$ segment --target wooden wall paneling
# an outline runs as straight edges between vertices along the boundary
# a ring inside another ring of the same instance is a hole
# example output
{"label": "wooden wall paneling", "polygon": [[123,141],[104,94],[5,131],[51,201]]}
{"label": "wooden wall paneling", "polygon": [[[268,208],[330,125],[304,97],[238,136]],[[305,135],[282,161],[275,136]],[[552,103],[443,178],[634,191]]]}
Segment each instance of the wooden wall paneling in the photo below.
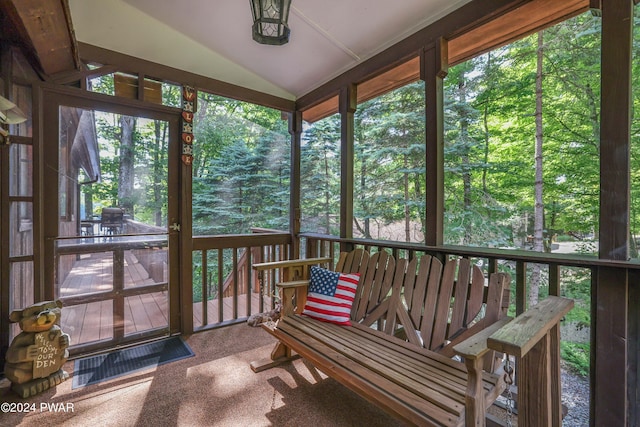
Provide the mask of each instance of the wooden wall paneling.
{"label": "wooden wall paneling", "polygon": [[[556,0],[528,0],[499,2],[495,1],[488,3],[476,0],[456,10],[449,15],[410,36],[393,46],[298,99],[297,107],[304,111],[304,118],[308,121],[315,121],[334,113],[338,108],[338,100],[328,97],[345,84],[358,83],[359,103],[363,102],[387,91],[404,85],[418,78],[416,64],[415,52],[434,43],[437,38],[443,36],[449,41],[449,64],[453,65],[506,44],[583,12],[589,8],[588,0],[569,0],[560,2]],[[393,73],[399,74],[394,79],[384,82]]]}
{"label": "wooden wall paneling", "polygon": [[332,115],[338,113],[339,97],[338,93],[337,95],[332,96],[325,100],[320,102],[313,106],[301,112],[304,121],[311,123]]}

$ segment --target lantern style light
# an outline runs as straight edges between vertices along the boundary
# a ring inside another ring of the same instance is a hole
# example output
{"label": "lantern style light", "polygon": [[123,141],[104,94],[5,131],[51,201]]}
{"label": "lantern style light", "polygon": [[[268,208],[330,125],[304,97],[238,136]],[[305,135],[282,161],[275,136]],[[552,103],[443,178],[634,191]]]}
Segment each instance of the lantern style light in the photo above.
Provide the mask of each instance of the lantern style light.
{"label": "lantern style light", "polygon": [[254,22],[252,27],[253,39],[259,43],[271,45],[281,45],[286,44],[289,40],[290,30],[288,26],[288,19],[291,0],[250,0]]}

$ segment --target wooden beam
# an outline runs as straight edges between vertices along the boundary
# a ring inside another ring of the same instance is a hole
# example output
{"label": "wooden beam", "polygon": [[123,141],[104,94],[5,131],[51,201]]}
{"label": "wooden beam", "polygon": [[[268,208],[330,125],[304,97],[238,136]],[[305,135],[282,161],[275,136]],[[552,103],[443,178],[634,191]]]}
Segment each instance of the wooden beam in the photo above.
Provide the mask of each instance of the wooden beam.
{"label": "wooden beam", "polygon": [[[341,190],[340,213],[340,237],[345,238],[351,238],[353,235],[353,202],[354,170],[354,116],[356,109],[356,102],[357,96],[356,85],[347,85],[341,90],[340,95],[341,131]],[[343,248],[340,250],[345,250],[348,248]]]}
{"label": "wooden beam", "polygon": [[632,35],[634,18],[632,0],[609,0],[603,3],[601,61],[601,109],[600,162],[600,209],[599,246],[600,258],[615,260],[627,260],[629,256],[628,243],[630,222],[629,209],[630,175],[629,170],[630,164],[631,92]]}
{"label": "wooden beam", "polygon": [[292,234],[292,243],[291,254],[292,258],[296,259],[300,258],[299,240],[297,237],[300,232],[301,222],[301,152],[302,118],[302,114],[300,111],[288,114],[289,127],[289,131],[291,138],[291,155],[290,180],[291,184],[290,191],[290,224],[289,228]]}
{"label": "wooden beam", "polygon": [[392,69],[359,84],[357,88],[358,94],[357,104],[362,103],[395,89],[417,81],[420,77],[420,56],[418,54],[413,58]]}
{"label": "wooden beam", "polygon": [[295,101],[270,95],[257,91],[167,66],[83,43],[79,43],[80,56],[83,60],[116,67],[119,71],[137,74],[143,74],[151,79],[173,83],[189,85],[201,90],[233,99],[249,102],[287,112],[295,111]]}
{"label": "wooden beam", "polygon": [[[162,85],[160,82],[143,78],[143,76],[136,77],[120,73],[114,73],[114,90],[116,96],[132,99],[136,99],[161,105],[163,104],[162,95]],[[144,91],[139,90],[141,80],[144,87]]]}
{"label": "wooden beam", "polygon": [[337,95],[331,97],[324,101],[319,103],[308,109],[302,112],[303,116],[303,120],[312,123],[332,115],[338,113],[339,97],[338,93]]}
{"label": "wooden beam", "polygon": [[[629,255],[628,245],[629,231],[630,156],[632,39],[634,17],[632,0],[608,0],[602,2],[601,85],[600,186],[599,259],[627,261]],[[592,321],[594,330],[592,334],[591,401],[593,425],[628,425],[630,406],[629,395],[637,393],[637,376],[627,379],[628,364],[629,336],[628,310],[630,281],[627,270],[602,267],[597,270],[592,302]]]}
{"label": "wooden beam", "polygon": [[481,54],[505,45],[583,12],[589,8],[589,0],[533,0],[502,15],[493,20],[460,35],[449,39],[449,48],[450,52],[449,61],[450,65],[458,64]]}
{"label": "wooden beam", "polygon": [[425,50],[421,56],[421,77],[425,82],[425,93],[426,105],[425,109],[426,127],[426,151],[425,155],[426,169],[426,222],[425,243],[430,246],[438,246],[443,244],[444,224],[444,144],[443,126],[444,122],[443,80],[448,69],[446,40],[441,38],[431,47]]}
{"label": "wooden beam", "polygon": [[[414,58],[407,61],[398,66],[361,83],[357,85],[358,104],[362,103],[395,89],[417,81],[420,77],[420,58],[417,54]],[[304,120],[311,123],[334,114],[338,113],[338,96],[336,95],[304,111],[303,116]]]}
{"label": "wooden beam", "polygon": [[48,75],[71,70],[78,70],[80,66],[77,45],[72,26],[70,12],[67,0],[1,0],[0,9],[8,16],[19,35],[23,40],[25,48],[31,51],[38,60],[42,72]]}

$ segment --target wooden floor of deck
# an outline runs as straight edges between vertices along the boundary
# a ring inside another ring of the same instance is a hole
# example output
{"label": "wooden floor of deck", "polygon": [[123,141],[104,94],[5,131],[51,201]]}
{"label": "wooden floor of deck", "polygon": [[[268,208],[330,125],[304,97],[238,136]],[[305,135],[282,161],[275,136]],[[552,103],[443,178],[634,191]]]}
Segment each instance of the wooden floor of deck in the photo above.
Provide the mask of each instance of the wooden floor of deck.
{"label": "wooden floor of deck", "polygon": [[[61,329],[69,334],[72,346],[113,339],[114,335],[114,300],[107,300],[62,307]],[[58,297],[77,296],[97,292],[113,290],[113,263],[109,254],[82,255],[76,260],[68,276],[59,287]],[[124,332],[125,336],[156,329],[168,328],[169,317],[169,303],[167,291],[124,297]],[[203,303],[193,303],[193,321],[194,329],[247,317],[248,298],[246,294],[237,296],[237,309],[235,315],[233,309],[234,297],[226,297],[222,299],[223,309],[222,318],[220,318],[218,308],[220,302],[217,298],[207,302],[207,321],[203,324]],[[124,288],[128,288],[156,283],[135,256],[128,251],[125,254],[124,277]],[[259,293],[251,293],[249,315],[260,312]],[[270,301],[266,297],[264,311],[270,310]]]}

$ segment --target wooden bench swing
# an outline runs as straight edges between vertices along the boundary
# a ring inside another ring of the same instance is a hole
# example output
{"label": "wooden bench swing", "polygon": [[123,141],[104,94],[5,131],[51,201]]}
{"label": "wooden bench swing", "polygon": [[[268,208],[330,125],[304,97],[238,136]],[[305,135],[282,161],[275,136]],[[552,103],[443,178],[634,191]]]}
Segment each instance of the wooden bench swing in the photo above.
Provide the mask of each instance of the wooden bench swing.
{"label": "wooden bench swing", "polygon": [[257,372],[301,356],[327,375],[404,421],[414,425],[439,426],[481,426],[501,423],[485,412],[507,388],[508,377],[496,371],[494,351],[514,356],[518,365],[518,426],[561,426],[559,331],[559,321],[573,306],[573,300],[551,296],[512,320],[506,316],[510,278],[507,273],[492,273],[486,285],[483,272],[466,258],[451,260],[444,264],[437,258],[427,255],[409,260],[396,260],[385,252],[372,254],[359,249],[347,253],[341,253],[335,271],[343,273],[361,273],[356,295],[351,311],[351,327],[324,322],[300,314],[305,305],[310,265],[330,265],[331,258],[317,258],[254,264],[262,281],[268,270],[279,270],[283,281],[277,284],[283,307],[278,324],[263,324],[263,328],[279,340],[269,358],[251,363],[251,368]]}

